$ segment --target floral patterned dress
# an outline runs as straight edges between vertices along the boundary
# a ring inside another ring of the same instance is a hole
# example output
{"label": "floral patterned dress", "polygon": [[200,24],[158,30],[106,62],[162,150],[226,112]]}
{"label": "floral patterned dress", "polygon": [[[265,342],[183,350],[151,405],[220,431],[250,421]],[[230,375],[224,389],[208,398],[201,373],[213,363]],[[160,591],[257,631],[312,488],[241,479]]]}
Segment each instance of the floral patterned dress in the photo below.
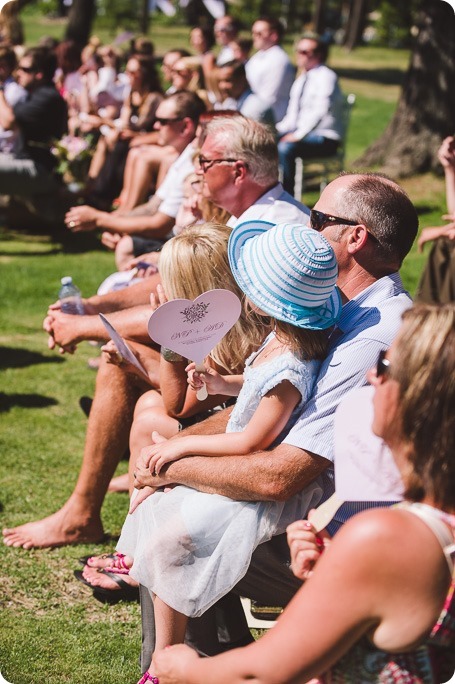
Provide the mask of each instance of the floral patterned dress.
{"label": "floral patterned dress", "polygon": [[[326,673],[318,679],[312,681],[316,684],[437,684],[450,681],[455,669],[455,571],[454,567],[455,547],[455,517],[424,504],[402,502],[396,505],[417,515],[428,524],[435,533],[441,543],[452,575],[452,580],[442,612],[426,641],[420,646],[412,651],[401,653],[388,653],[376,648],[365,636]],[[452,532],[450,539],[450,527]]]}

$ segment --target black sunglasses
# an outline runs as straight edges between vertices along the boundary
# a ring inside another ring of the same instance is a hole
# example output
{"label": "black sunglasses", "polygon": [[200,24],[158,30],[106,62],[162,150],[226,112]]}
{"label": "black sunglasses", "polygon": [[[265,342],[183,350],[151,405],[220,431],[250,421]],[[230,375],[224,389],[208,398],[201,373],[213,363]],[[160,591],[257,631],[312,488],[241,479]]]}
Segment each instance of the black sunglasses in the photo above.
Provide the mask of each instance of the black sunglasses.
{"label": "black sunglasses", "polygon": [[348,219],[326,214],[320,211],[312,209],[310,212],[310,224],[311,228],[319,232],[328,224],[335,225],[339,224],[342,225],[347,225],[354,226],[358,225],[358,221],[353,221]]}
{"label": "black sunglasses", "polygon": [[17,65],[17,70],[20,70],[26,73],[34,73],[37,71],[32,67],[26,67],[21,65]]}
{"label": "black sunglasses", "polygon": [[167,118],[155,117],[155,122],[159,123],[162,126],[168,125],[183,120],[183,117],[175,118]]}
{"label": "black sunglasses", "polygon": [[376,377],[378,378],[382,377],[387,374],[390,370],[391,365],[389,359],[385,358],[386,350],[381,350],[379,353],[377,362],[376,367]]}

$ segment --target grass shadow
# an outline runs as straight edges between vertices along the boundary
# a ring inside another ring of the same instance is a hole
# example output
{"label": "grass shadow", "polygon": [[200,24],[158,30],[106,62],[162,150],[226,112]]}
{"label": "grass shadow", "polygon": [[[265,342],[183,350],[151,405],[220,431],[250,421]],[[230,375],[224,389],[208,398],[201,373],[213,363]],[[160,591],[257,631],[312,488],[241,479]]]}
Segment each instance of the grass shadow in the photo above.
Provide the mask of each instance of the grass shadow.
{"label": "grass shadow", "polygon": [[43,408],[56,405],[59,403],[56,399],[37,394],[7,394],[0,391],[0,412],[8,412],[12,407],[33,408]]}
{"label": "grass shadow", "polygon": [[66,361],[58,356],[52,357],[43,355],[43,354],[25,349],[21,349],[12,347],[2,347],[0,349],[0,369],[13,368],[24,368],[32,365],[39,364],[63,363]]}
{"label": "grass shadow", "polygon": [[435,206],[427,205],[420,205],[416,207],[417,215],[422,216],[429,214],[434,213],[435,209]]}
{"label": "grass shadow", "polygon": [[404,80],[405,74],[402,69],[394,68],[368,69],[346,67],[336,67],[337,75],[341,78],[362,81],[384,85],[395,86],[401,86]]}
{"label": "grass shadow", "polygon": [[106,249],[101,243],[97,232],[87,232],[73,233],[65,227],[62,214],[62,220],[49,222],[41,219],[27,210],[25,206],[13,202],[2,214],[0,222],[0,235],[3,240],[8,241],[27,238],[38,239],[44,238],[60,245],[61,249],[54,247],[58,251],[69,253],[80,253],[88,251],[105,251]]}

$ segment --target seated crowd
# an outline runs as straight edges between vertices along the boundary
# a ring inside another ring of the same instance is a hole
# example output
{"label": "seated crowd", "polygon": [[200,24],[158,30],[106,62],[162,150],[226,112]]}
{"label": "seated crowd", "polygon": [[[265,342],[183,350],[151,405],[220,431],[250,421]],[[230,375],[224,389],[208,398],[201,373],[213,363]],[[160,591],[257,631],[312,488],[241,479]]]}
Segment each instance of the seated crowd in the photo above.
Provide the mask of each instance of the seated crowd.
{"label": "seated crowd", "polygon": [[[70,498],[51,516],[2,531],[5,545],[33,549],[102,541],[104,534],[101,511],[107,489],[130,491],[130,505],[116,549],[107,555],[85,557],[75,576],[98,597],[114,601],[140,598],[142,619],[141,684],[255,682],[443,682],[455,672],[454,584],[455,500],[454,434],[455,307],[414,306],[398,272],[418,233],[418,214],[404,190],[391,179],[376,173],[343,173],[324,189],[312,210],[293,197],[295,157],[333,154],[341,137],[340,90],[336,74],[325,65],[328,48],[316,34],[305,34],[296,43],[298,75],[282,47],[283,30],[279,21],[263,16],[253,23],[251,44],[239,38],[238,25],[229,15],[216,20],[213,35],[197,26],[191,32],[191,51],[175,49],[164,54],[160,80],[150,42],[133,44],[123,70],[113,47],[90,44],[81,52],[68,43],[22,52],[14,81],[15,57],[10,49],[0,50],[0,122],[1,128],[0,183],[8,195],[25,194],[44,213],[48,197],[58,186],[49,144],[68,130],[72,136],[89,136],[97,143],[81,200],[68,208],[64,222],[71,232],[100,231],[103,244],[115,252],[115,275],[84,301],[84,315],[64,314],[60,301],[50,305],[44,322],[49,348],[72,354],[84,339],[103,343],[79,475]],[[344,503],[319,527],[310,522],[334,492],[334,463],[337,452],[336,412],[348,395],[371,383],[374,418],[361,458],[372,459],[385,444],[404,482],[404,500],[392,507],[382,499]],[[154,342],[147,331],[151,313],[170,299],[194,299],[213,288],[231,290],[243,303],[238,320],[196,371],[192,360]],[[285,608],[274,629],[254,644],[239,597]],[[140,362],[142,371],[120,354],[98,314],[104,313]],[[128,477],[112,479],[120,459],[129,450]],[[42,122],[42,107],[51,107],[53,114]]]}
{"label": "seated crowd", "polygon": [[[71,205],[71,189],[75,205],[83,198],[86,204],[103,211],[127,212],[144,203],[160,186],[168,169],[180,152],[160,132],[165,115],[158,115],[158,109],[165,98],[183,90],[197,94],[207,110],[232,110],[269,125],[280,142],[280,165],[284,189],[294,194],[295,156],[324,156],[335,153],[343,134],[341,107],[343,99],[335,72],[327,67],[328,44],[316,34],[308,33],[297,41],[295,50],[297,70],[282,47],[284,31],[280,21],[270,17],[261,17],[252,25],[251,40],[239,38],[239,23],[228,15],[216,20],[213,31],[203,27],[193,27],[188,47],[168,50],[158,61],[151,40],[136,39],[123,54],[113,45],[102,45],[95,37],[83,49],[71,40],[57,41],[43,40],[39,46],[29,49],[0,46],[0,175],[2,194],[18,198],[43,220],[59,221],[63,207]],[[107,247],[114,248],[116,238],[107,240]]]}

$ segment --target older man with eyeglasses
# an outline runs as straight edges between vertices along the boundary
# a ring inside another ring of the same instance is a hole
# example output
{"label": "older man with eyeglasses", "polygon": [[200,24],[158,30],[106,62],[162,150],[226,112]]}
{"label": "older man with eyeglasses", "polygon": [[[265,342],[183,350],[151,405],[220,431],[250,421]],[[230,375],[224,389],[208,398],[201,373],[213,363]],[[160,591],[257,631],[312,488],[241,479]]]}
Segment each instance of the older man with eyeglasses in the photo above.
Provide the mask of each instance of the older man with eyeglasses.
{"label": "older man with eyeglasses", "polygon": [[309,208],[284,191],[278,179],[278,155],[274,134],[268,126],[242,116],[227,117],[217,116],[207,124],[200,151],[198,172],[203,179],[203,194],[218,206],[226,210],[232,215],[227,225],[233,226],[251,218],[266,220],[275,223],[284,221],[307,224],[309,219]]}
{"label": "older man with eyeglasses", "polygon": [[56,161],[50,150],[52,143],[63,135],[67,129],[67,110],[66,103],[57,91],[52,80],[56,66],[55,56],[44,48],[29,48],[21,58],[17,67],[17,83],[27,91],[27,98],[11,106],[5,96],[5,87],[0,84],[0,127],[4,130],[18,131],[14,144],[12,154],[0,153],[0,192],[5,195],[18,196],[25,199],[32,210],[44,219],[53,220],[57,219],[58,193],[60,188],[54,173]]}

